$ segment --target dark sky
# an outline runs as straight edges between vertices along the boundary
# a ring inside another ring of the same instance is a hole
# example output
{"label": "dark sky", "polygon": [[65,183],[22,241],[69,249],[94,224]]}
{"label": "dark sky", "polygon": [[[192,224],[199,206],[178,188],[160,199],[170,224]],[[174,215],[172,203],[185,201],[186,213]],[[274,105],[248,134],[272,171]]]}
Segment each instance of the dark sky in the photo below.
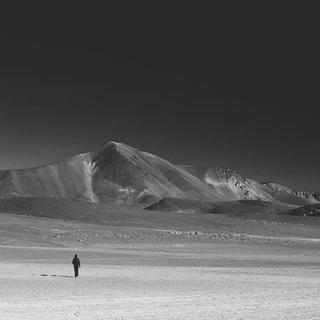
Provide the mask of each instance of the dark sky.
{"label": "dark sky", "polygon": [[0,36],[0,169],[28,167],[63,158],[70,155],[91,150],[110,140],[120,141],[156,154],[178,164],[219,165],[234,168],[242,175],[263,180],[275,180],[299,189],[320,191],[319,109],[319,74],[317,70],[315,48],[318,40],[313,34],[315,29],[312,18],[304,19],[304,8],[244,7],[221,8],[189,7],[128,7],[122,8],[100,7],[33,7],[26,6],[5,11]]}

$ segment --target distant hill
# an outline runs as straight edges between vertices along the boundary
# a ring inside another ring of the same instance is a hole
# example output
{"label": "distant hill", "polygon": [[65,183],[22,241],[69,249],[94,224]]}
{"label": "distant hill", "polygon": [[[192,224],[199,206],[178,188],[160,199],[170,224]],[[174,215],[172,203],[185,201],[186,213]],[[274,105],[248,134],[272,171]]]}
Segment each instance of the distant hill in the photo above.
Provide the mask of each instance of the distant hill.
{"label": "distant hill", "polygon": [[285,214],[295,216],[307,216],[320,217],[320,203],[315,203],[317,204],[312,204],[301,207],[296,208],[285,212]]}
{"label": "distant hill", "polygon": [[167,211],[168,212],[172,211],[191,212],[196,212],[218,214],[224,213],[228,214],[239,213],[239,214],[246,213],[271,213],[269,214],[278,213],[282,213],[288,211],[288,207],[295,208],[297,206],[284,204],[280,202],[270,202],[258,200],[248,200],[228,201],[210,202],[206,202],[195,200],[182,199],[172,198],[164,198],[153,204],[147,207],[146,209],[151,210]]}
{"label": "distant hill", "polygon": [[[234,170],[220,167],[205,168],[190,166],[175,165],[164,159],[152,154],[138,150],[123,143],[109,142],[95,151],[77,155],[64,160],[29,169],[4,170],[0,171],[0,198],[18,199],[22,196],[24,200],[29,197],[66,199],[94,203],[105,203],[117,205],[124,204],[144,204],[160,210],[167,210],[166,207],[174,208],[178,210],[195,209],[202,211],[219,210],[237,210],[257,208],[270,208],[282,210],[283,206],[301,206],[318,203],[320,199],[320,194],[315,192],[300,192],[276,183],[263,183],[243,177]],[[250,200],[250,203],[240,202],[244,200]]]}

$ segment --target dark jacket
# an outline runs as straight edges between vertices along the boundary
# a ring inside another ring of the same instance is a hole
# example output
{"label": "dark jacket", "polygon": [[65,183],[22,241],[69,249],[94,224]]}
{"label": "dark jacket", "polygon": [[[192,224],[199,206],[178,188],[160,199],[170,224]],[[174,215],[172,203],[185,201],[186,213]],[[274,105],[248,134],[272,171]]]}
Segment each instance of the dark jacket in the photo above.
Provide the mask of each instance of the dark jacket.
{"label": "dark jacket", "polygon": [[80,262],[79,258],[75,258],[77,257],[73,258],[72,263],[74,266],[75,267],[79,267],[80,269]]}

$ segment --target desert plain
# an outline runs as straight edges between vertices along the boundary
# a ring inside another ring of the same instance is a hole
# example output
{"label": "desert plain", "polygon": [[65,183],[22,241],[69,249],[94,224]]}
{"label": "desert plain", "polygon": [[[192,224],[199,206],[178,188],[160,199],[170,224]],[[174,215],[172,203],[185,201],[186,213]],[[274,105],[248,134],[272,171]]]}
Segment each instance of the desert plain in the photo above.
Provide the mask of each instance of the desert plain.
{"label": "desert plain", "polygon": [[[245,319],[320,319],[320,261],[319,257],[320,239],[318,218],[306,217],[269,216],[233,217],[223,214],[198,216],[200,214],[152,212],[141,211],[122,215],[100,224],[82,221],[56,219],[4,213],[0,213],[0,319],[56,319]],[[74,278],[71,261],[75,252],[79,255],[81,265],[79,278]]]}

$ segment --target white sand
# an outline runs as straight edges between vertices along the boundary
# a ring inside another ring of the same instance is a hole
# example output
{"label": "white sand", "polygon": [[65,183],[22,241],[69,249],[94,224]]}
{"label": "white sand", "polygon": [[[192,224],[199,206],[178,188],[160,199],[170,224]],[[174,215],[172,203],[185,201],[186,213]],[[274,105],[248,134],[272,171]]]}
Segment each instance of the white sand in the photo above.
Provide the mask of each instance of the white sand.
{"label": "white sand", "polygon": [[[267,245],[211,244],[187,244],[113,244],[101,248],[73,249],[0,247],[0,319],[24,320],[47,319],[218,319],[320,319],[320,265],[316,250],[299,247],[283,247]],[[79,279],[73,279],[71,260],[75,251],[79,254],[82,264]]]}

